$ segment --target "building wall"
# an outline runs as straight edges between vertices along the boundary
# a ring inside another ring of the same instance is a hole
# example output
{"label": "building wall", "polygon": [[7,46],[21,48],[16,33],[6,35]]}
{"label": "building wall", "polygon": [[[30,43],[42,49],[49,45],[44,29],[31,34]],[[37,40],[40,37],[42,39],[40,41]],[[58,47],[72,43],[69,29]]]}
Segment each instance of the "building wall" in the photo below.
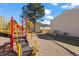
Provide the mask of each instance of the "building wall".
{"label": "building wall", "polygon": [[4,29],[9,28],[7,26],[9,22],[10,21],[2,16],[0,16],[0,32],[5,32],[9,31]]}
{"label": "building wall", "polygon": [[0,32],[2,32],[3,26],[3,18],[4,17],[0,16]]}
{"label": "building wall", "polygon": [[52,27],[51,25],[51,33],[53,33],[53,30],[57,30],[60,31],[60,34],[65,33],[65,32],[69,34],[67,35],[79,37],[79,9],[74,9],[66,11],[54,19],[51,23]]}
{"label": "building wall", "polygon": [[[35,32],[40,32],[40,25],[41,24],[37,23],[35,25]],[[34,23],[31,27],[32,33],[34,30]]]}
{"label": "building wall", "polygon": [[36,24],[35,27],[35,32],[40,32],[40,24]]}

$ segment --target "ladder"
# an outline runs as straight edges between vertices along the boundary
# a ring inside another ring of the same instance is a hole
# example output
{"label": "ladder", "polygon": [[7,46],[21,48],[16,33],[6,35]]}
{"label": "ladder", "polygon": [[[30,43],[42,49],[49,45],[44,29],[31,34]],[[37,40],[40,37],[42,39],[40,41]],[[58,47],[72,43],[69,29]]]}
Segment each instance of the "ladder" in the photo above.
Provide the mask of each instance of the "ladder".
{"label": "ladder", "polygon": [[32,55],[33,49],[33,47],[29,47],[28,42],[25,37],[19,37],[17,40],[16,46],[17,45],[18,56],[28,56]]}

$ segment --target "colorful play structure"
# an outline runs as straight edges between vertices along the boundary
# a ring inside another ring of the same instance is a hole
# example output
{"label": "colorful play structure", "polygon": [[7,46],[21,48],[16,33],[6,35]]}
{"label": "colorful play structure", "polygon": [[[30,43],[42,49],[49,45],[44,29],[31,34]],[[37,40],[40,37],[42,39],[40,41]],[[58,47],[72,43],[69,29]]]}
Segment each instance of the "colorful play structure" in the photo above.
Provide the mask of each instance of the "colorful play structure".
{"label": "colorful play structure", "polygon": [[[16,24],[14,23],[14,18],[12,16],[10,21],[10,33],[5,35],[8,35],[10,39],[10,42],[9,43],[6,43],[4,45],[0,46],[0,49],[3,49],[1,50],[2,52],[0,52],[0,55],[3,55],[4,56],[4,55],[8,55],[9,54],[9,55],[13,55],[14,56],[16,55],[16,56],[27,56],[27,55],[35,55],[37,50],[35,47],[30,47],[29,44],[28,40],[27,40],[28,38],[27,38],[27,33],[28,33],[28,18],[25,19],[25,21],[24,20],[22,20],[22,25]],[[25,25],[25,29],[23,27],[24,26],[24,21],[26,25]],[[32,39],[32,32],[30,33],[31,34],[31,39]],[[6,47],[10,48],[8,50],[6,50],[7,48]],[[3,34],[5,34],[4,32]],[[17,48],[15,49],[15,47]],[[19,32],[18,31],[19,31]],[[3,36],[4,37],[4,36]],[[7,52],[6,52],[7,51]],[[2,54],[1,54],[2,53]]]}

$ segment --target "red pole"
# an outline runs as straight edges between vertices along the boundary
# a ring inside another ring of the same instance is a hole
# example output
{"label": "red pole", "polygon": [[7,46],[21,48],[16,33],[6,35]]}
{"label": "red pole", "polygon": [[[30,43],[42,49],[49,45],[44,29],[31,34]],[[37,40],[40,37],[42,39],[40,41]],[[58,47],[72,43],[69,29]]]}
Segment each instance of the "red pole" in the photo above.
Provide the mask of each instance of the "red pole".
{"label": "red pole", "polygon": [[10,50],[13,51],[13,47],[14,39],[14,27],[13,29],[14,24],[13,17],[11,17],[10,25],[11,27],[10,31],[11,29],[11,33],[10,44]]}
{"label": "red pole", "polygon": [[22,37],[23,35],[23,24],[24,24],[22,19]]}
{"label": "red pole", "polygon": [[28,18],[26,16],[26,38],[27,38],[28,26]]}

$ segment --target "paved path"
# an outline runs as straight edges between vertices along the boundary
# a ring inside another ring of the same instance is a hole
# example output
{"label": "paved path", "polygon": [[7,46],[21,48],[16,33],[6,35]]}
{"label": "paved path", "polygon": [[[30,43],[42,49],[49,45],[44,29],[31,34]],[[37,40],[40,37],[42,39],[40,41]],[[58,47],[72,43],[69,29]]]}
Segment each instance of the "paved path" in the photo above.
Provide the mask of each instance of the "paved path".
{"label": "paved path", "polygon": [[33,40],[37,40],[38,42],[38,50],[39,50],[37,54],[35,55],[40,56],[71,56],[73,55],[66,50],[54,42],[53,42],[49,40],[41,39],[39,38],[35,35],[33,35]]}
{"label": "paved path", "polygon": [[78,56],[79,56],[79,47],[75,46],[65,43],[58,41],[54,41],[57,43],[68,49],[73,52]]}

